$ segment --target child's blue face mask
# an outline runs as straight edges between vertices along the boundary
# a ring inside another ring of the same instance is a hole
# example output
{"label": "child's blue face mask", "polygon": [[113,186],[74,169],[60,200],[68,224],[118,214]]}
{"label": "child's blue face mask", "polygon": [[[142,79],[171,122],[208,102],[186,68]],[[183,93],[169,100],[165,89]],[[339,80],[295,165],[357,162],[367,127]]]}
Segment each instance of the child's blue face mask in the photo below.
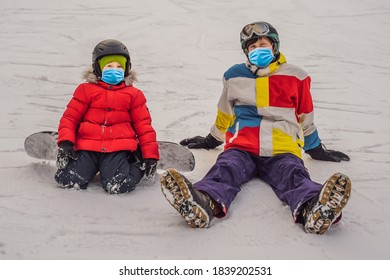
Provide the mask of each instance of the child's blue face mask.
{"label": "child's blue face mask", "polygon": [[248,53],[248,58],[251,64],[253,64],[259,67],[263,68],[269,65],[274,58],[274,56],[271,48],[265,48],[261,47],[253,50]]}
{"label": "child's blue face mask", "polygon": [[103,70],[101,80],[107,83],[108,84],[115,85],[123,81],[124,79],[124,73],[123,69],[113,68],[111,69],[109,69]]}

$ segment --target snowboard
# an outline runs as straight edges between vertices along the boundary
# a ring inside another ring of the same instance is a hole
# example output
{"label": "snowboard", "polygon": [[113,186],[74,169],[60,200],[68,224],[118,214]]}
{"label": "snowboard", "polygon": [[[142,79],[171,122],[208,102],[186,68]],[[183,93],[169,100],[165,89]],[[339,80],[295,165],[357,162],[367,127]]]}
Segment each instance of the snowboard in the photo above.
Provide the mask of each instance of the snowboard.
{"label": "snowboard", "polygon": [[[176,143],[167,141],[158,141],[160,156],[157,167],[159,169],[175,168],[176,169],[185,172],[192,171],[195,166],[195,159],[193,153],[187,148]],[[42,132],[37,132],[30,135],[25,139],[24,146],[25,151],[30,157],[38,159],[49,160],[56,160],[58,147],[57,145],[58,133],[54,131],[40,131]]]}

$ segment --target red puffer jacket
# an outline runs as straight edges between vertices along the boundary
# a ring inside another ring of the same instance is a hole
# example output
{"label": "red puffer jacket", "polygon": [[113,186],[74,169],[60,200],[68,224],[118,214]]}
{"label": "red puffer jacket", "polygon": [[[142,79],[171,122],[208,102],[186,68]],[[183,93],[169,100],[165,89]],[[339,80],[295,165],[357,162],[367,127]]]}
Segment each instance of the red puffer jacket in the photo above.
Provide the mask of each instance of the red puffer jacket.
{"label": "red puffer jacket", "polygon": [[156,141],[156,133],[151,124],[151,117],[146,104],[146,99],[143,93],[131,85],[126,85],[123,81],[121,84],[113,86],[100,81],[85,83],[78,86],[61,119],[58,130],[58,142],[67,140],[75,144],[75,150],[85,150],[105,153],[114,152],[122,150],[135,151],[139,142],[140,147],[144,158],[148,158],[159,159],[158,145]]}

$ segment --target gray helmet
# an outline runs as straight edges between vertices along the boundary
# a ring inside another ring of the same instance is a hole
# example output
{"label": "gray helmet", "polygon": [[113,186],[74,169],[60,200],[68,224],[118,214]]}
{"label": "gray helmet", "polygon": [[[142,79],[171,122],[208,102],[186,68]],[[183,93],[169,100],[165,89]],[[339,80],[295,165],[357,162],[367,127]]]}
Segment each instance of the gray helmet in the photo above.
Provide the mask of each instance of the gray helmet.
{"label": "gray helmet", "polygon": [[268,38],[272,41],[273,45],[273,48],[275,57],[279,56],[279,48],[280,44],[278,32],[276,30],[272,25],[266,22],[260,21],[252,23],[245,25],[240,34],[240,38],[241,46],[245,54],[246,52],[247,54],[247,47],[248,41],[249,41],[255,38],[261,37],[263,36]]}
{"label": "gray helmet", "polygon": [[99,60],[103,57],[109,55],[121,55],[125,57],[127,59],[125,72],[124,75],[126,76],[128,75],[131,68],[131,62],[129,52],[125,45],[119,41],[114,39],[107,39],[97,44],[94,49],[92,53],[92,65],[94,73],[100,78],[102,74],[99,64]]}

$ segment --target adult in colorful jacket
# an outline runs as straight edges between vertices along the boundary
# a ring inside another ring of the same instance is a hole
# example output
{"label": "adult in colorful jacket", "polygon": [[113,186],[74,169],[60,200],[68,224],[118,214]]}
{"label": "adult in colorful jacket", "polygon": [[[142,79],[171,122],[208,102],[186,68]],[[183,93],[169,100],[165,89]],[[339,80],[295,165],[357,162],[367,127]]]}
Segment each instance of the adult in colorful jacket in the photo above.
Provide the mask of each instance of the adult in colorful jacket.
{"label": "adult in colorful jacket", "polygon": [[86,83],[79,84],[60,121],[58,131],[58,141],[59,151],[57,159],[58,170],[55,176],[55,180],[61,187],[70,188],[85,189],[89,183],[99,171],[103,188],[110,194],[123,193],[132,191],[144,175],[148,178],[153,177],[159,158],[158,145],[156,139],[156,133],[151,124],[151,117],[146,104],[146,99],[143,93],[132,85],[136,78],[135,73],[131,68],[130,55],[125,45],[116,40],[108,39],[97,44],[92,53],[92,68],[85,72]]}
{"label": "adult in colorful jacket", "polygon": [[303,224],[306,232],[321,234],[325,233],[331,225],[341,217],[341,210],[346,204],[350,195],[351,185],[349,178],[341,173],[333,174],[324,185],[311,181],[302,159],[302,149],[314,159],[337,162],[350,159],[344,153],[328,150],[322,145],[313,121],[313,105],[310,90],[310,77],[301,68],[287,63],[285,56],[279,50],[280,43],[278,33],[271,24],[264,22],[255,22],[245,26],[240,33],[241,45],[247,59],[247,63],[237,64],[228,69],[224,75],[222,95],[219,100],[217,118],[207,137],[198,136],[182,140],[181,144],[193,148],[213,149],[226,141],[224,151],[219,156],[216,162],[204,178],[194,185],[174,169],[168,169],[161,177],[162,191],[170,203],[192,227],[207,227],[214,216],[223,217],[243,184],[257,176],[270,185],[278,198],[289,206],[296,223]]}

